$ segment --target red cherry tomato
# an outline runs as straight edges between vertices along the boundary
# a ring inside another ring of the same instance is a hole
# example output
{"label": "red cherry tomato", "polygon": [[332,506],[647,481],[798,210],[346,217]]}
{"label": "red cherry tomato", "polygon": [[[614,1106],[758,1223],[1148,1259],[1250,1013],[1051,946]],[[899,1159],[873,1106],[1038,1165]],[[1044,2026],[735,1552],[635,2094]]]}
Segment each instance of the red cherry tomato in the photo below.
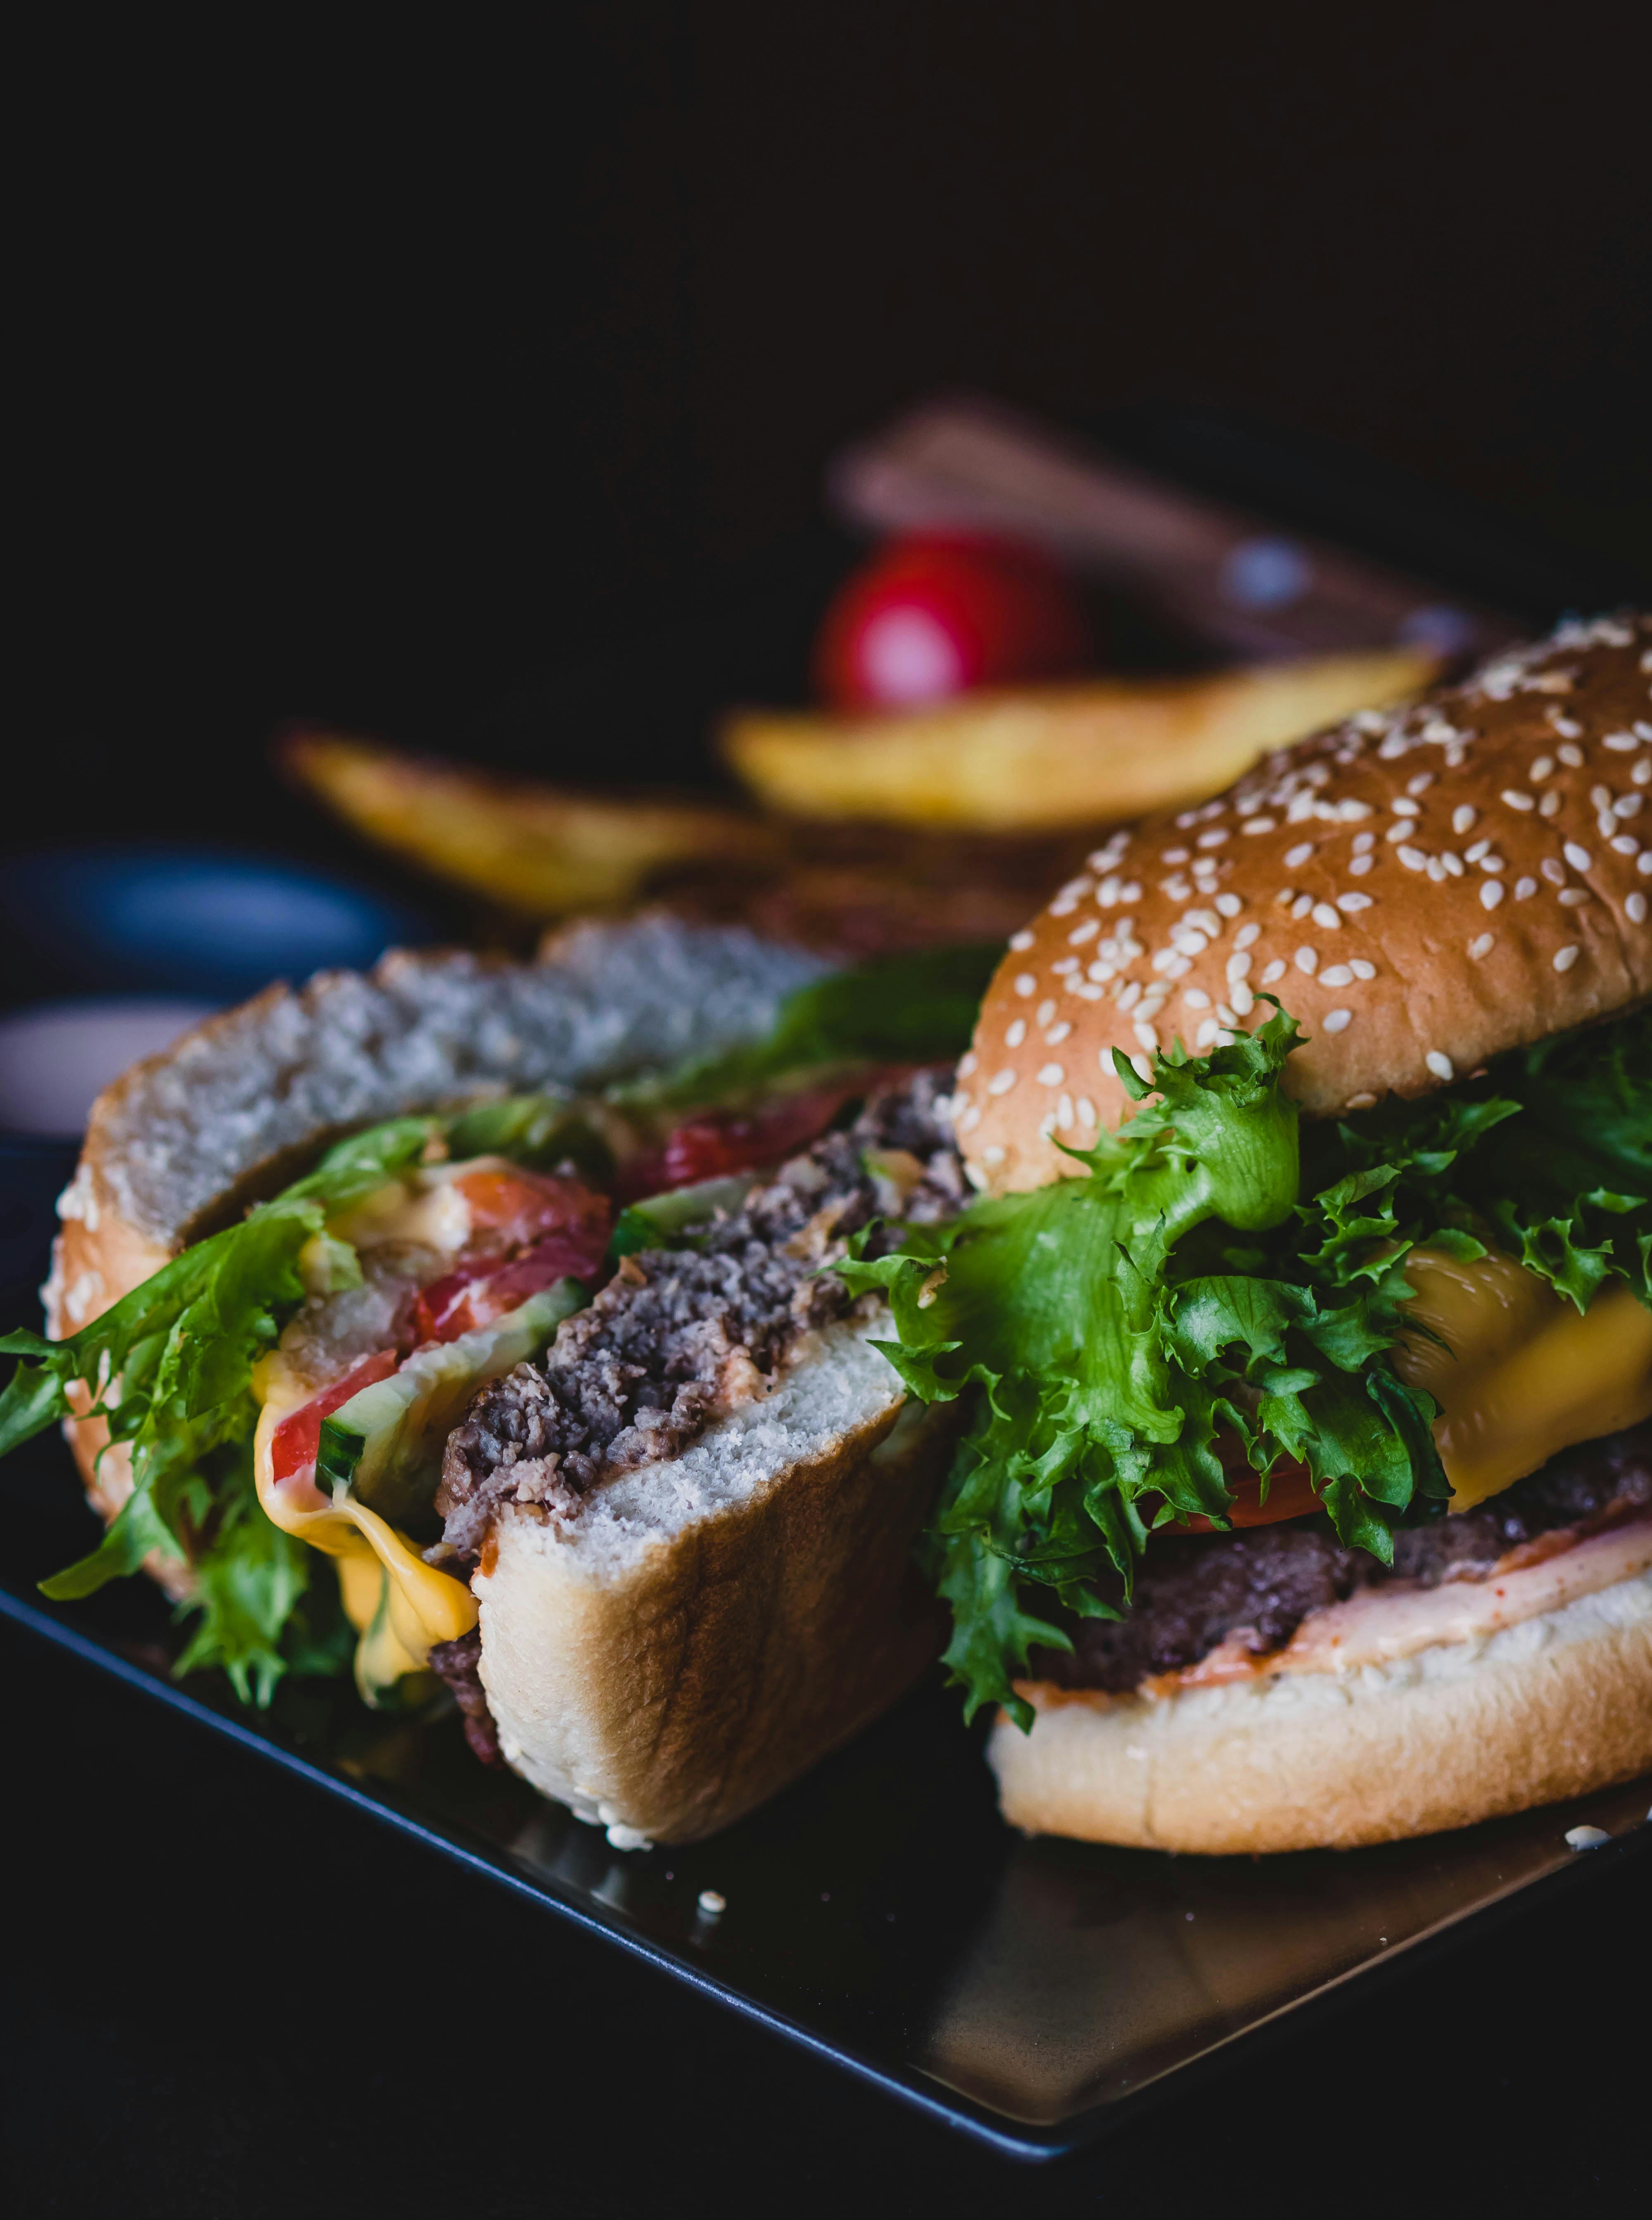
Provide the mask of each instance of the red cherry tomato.
{"label": "red cherry tomato", "polygon": [[846,709],[910,705],[940,700],[976,686],[1058,677],[1083,668],[1088,645],[1084,616],[1066,577],[1044,553],[1022,543],[992,534],[937,532],[901,536],[888,544],[846,581],[827,609],[816,641],[814,672],[818,691],[835,707]]}

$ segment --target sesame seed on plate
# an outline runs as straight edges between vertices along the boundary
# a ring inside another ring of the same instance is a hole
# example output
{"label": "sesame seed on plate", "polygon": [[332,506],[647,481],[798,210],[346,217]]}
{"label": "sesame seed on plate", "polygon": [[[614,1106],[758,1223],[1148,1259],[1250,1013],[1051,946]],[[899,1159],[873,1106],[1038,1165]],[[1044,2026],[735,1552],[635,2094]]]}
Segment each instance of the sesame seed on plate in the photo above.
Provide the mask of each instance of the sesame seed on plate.
{"label": "sesame seed on plate", "polygon": [[1340,1007],[1327,1012],[1322,1021],[1325,1031],[1331,1034],[1339,1033],[1351,1023],[1353,1013],[1349,1008]]}
{"label": "sesame seed on plate", "polygon": [[1575,943],[1563,946],[1556,951],[1553,959],[1553,966],[1557,972],[1566,973],[1574,965],[1580,953],[1580,946]]}
{"label": "sesame seed on plate", "polygon": [[1626,914],[1631,922],[1637,924],[1644,923],[1648,912],[1647,897],[1638,890],[1634,890],[1626,897],[1624,906]]}
{"label": "sesame seed on plate", "polygon": [[1424,1058],[1425,1066],[1431,1074],[1444,1082],[1451,1082],[1455,1076],[1455,1068],[1450,1058],[1441,1051],[1433,1050],[1427,1052]]}
{"label": "sesame seed on plate", "polygon": [[1468,943],[1468,952],[1472,959],[1479,961],[1487,954],[1494,945],[1495,936],[1488,932],[1476,937]]}

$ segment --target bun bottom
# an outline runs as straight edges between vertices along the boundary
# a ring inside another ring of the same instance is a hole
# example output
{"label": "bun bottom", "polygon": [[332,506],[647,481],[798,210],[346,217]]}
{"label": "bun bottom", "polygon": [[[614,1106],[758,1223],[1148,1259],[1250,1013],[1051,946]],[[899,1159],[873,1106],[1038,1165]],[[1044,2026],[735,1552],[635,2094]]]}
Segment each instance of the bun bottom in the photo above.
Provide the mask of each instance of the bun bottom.
{"label": "bun bottom", "polygon": [[1652,1573],[1643,1573],[1486,1637],[1443,1645],[1358,1672],[1287,1674],[1156,1699],[1044,1692],[1030,1735],[1000,1716],[988,1745],[1005,1817],[1020,1830],[1126,1846],[1224,1855],[1358,1846],[1437,1832],[1569,1797],[1652,1770]]}

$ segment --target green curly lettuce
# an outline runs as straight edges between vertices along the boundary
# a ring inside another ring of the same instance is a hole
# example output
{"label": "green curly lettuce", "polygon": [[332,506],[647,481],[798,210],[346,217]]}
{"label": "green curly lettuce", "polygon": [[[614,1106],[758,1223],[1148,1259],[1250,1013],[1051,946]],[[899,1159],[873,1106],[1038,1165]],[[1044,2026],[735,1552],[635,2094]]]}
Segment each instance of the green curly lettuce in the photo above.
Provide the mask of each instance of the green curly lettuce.
{"label": "green curly lettuce", "polygon": [[1649,1300],[1648,1235],[1629,1230],[1652,1189],[1652,1067],[1645,1017],[1506,1058],[1482,1080],[1390,1113],[1310,1128],[1305,1143],[1281,1078],[1300,1033],[1278,1007],[1259,1030],[1196,1060],[1175,1047],[1143,1082],[1121,1056],[1115,1068],[1141,1108],[1119,1132],[1073,1156],[1084,1174],[1027,1194],[980,1200],[948,1227],[907,1230],[894,1253],[836,1267],[853,1289],[886,1292],[898,1338],[879,1344],[914,1394],[930,1403],[969,1395],[973,1406],[925,1544],[929,1573],[954,1615],[946,1662],[973,1711],[993,1700],[1030,1725],[1031,1709],[1013,1691],[1033,1649],[1073,1646],[1041,1593],[1074,1616],[1116,1617],[1153,1531],[1197,1516],[1223,1529],[1234,1500],[1216,1444],[1237,1445],[1262,1485],[1284,1458],[1302,1463],[1343,1541],[1390,1562],[1397,1523],[1440,1514],[1450,1493],[1431,1433],[1437,1406],[1395,1373],[1388,1352],[1409,1331],[1405,1257],[1421,1242],[1472,1259],[1496,1239],[1582,1307],[1610,1273]]}

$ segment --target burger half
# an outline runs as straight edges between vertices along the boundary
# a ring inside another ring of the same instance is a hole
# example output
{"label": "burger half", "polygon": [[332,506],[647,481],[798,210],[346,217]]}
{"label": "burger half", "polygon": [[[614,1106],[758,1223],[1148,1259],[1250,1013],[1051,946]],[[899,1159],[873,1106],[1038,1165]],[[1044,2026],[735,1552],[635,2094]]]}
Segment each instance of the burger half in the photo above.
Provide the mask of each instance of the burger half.
{"label": "burger half", "polygon": [[1219,1853],[1360,1843],[1447,1828],[1627,1778],[1652,1765],[1652,619],[1575,624],[1408,710],[1366,714],[1270,758],[1217,800],[1115,835],[1010,945],[960,1069],[952,1115],[978,1198],[963,1215],[845,1268],[848,1285],[888,1296],[897,1333],[882,1345],[915,1397],[963,1406],[967,1425],[925,1546],[954,1625],[947,1661],[974,1708],[998,1707],[990,1747],[1007,1818],[1025,1830]]}

